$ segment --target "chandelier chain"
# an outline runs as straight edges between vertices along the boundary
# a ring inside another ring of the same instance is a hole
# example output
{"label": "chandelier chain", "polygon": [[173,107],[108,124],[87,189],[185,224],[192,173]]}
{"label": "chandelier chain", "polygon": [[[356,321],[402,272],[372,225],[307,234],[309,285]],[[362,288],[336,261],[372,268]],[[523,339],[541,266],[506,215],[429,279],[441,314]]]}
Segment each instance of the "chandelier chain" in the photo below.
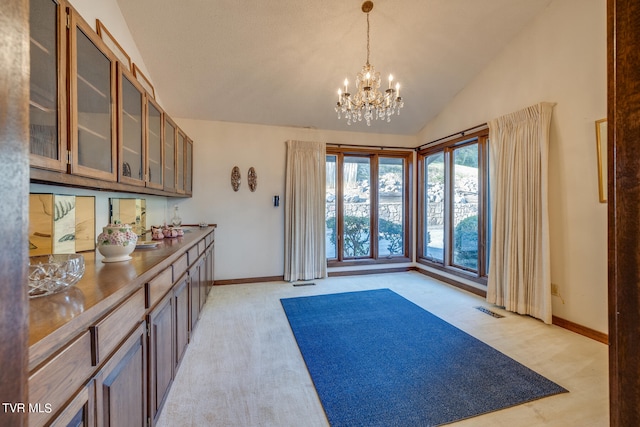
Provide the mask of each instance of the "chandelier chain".
{"label": "chandelier chain", "polygon": [[370,65],[370,29],[369,18],[369,14],[367,11],[367,54],[366,65]]}

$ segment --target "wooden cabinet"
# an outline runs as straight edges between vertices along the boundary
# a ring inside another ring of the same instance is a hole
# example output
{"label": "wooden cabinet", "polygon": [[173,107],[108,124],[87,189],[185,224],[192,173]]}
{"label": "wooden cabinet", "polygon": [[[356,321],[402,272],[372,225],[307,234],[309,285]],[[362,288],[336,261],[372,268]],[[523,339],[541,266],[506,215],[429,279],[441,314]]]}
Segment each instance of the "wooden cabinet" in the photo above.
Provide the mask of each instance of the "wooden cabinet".
{"label": "wooden cabinet", "polygon": [[116,120],[116,60],[111,52],[88,24],[71,8],[69,29],[70,63],[70,111],[71,173],[109,181],[117,181]]}
{"label": "wooden cabinet", "polygon": [[132,73],[118,62],[116,57],[93,29],[66,0],[30,0],[30,58],[31,64],[29,113],[31,182],[55,184],[93,189],[182,197],[192,195],[193,176],[192,171],[193,143],[187,136],[146,92]]}
{"label": "wooden cabinet", "polygon": [[145,322],[140,322],[137,327],[117,350],[96,376],[96,404],[97,426],[124,427],[139,427],[147,424],[147,367],[146,326]]}
{"label": "wooden cabinet", "polygon": [[203,258],[199,258],[189,269],[190,293],[190,329],[192,332],[195,328],[200,315],[201,301],[200,303],[201,295],[201,277],[200,273],[203,263]]}
{"label": "wooden cabinet", "polygon": [[147,152],[146,161],[146,169],[147,173],[146,182],[147,187],[158,189],[163,189],[163,148],[162,127],[163,121],[162,110],[159,105],[148,96],[145,96],[146,106],[146,133],[145,131]]}
{"label": "wooden cabinet", "polygon": [[190,196],[193,190],[193,141],[187,137],[186,143],[185,160],[185,193]]}
{"label": "wooden cabinet", "polygon": [[149,408],[151,422],[155,424],[174,377],[175,334],[174,320],[175,316],[175,301],[172,293],[168,293],[154,309],[148,314],[149,342]]}
{"label": "wooden cabinet", "polygon": [[[29,426],[153,426],[158,418],[191,338],[206,299],[213,272],[213,231],[194,228],[180,240],[176,239],[174,248],[167,246],[157,251],[166,251],[163,256],[171,258],[171,263],[145,252],[134,253],[128,268],[123,270],[109,266],[96,266],[95,260],[88,254],[87,273],[76,286],[89,302],[105,297],[105,304],[98,307],[83,306],[88,310],[74,315],[66,326],[58,325],[45,333],[39,332],[59,314],[72,308],[64,299],[58,300],[60,308],[34,304],[34,312],[46,307],[53,311],[34,317],[30,325],[31,333],[37,336],[30,350],[29,402],[33,411],[29,416]],[[121,282],[121,288],[108,290],[115,282]],[[134,273],[133,267],[147,265]],[[44,342],[46,352],[36,344]]]}
{"label": "wooden cabinet", "polygon": [[210,291],[214,284],[214,268],[215,264],[214,253],[215,255],[214,247],[215,243],[208,246],[206,251],[205,266],[205,272],[206,295],[208,295]]}
{"label": "wooden cabinet", "polygon": [[175,364],[176,370],[179,365],[183,357],[189,342],[190,319],[189,304],[189,285],[188,277],[185,273],[177,282],[174,288],[173,294],[175,310],[175,320],[174,324],[175,328],[175,337],[176,345]]}
{"label": "wooden cabinet", "polygon": [[51,422],[50,427],[91,427],[95,426],[95,381],[92,379],[86,386],[82,388],[76,396],[55,419]]}
{"label": "wooden cabinet", "polygon": [[117,89],[118,101],[118,181],[138,186],[144,186],[146,181],[145,166],[145,154],[144,133],[146,126],[144,110],[144,104],[145,90],[138,82],[133,74],[123,67],[121,63],[118,63],[118,85]]}
{"label": "wooden cabinet", "polygon": [[177,132],[176,147],[176,159],[175,163],[176,171],[176,190],[178,193],[185,194],[185,182],[186,178],[185,171],[186,171],[185,162],[186,158],[185,154],[187,143],[186,136],[182,130],[178,128]]}
{"label": "wooden cabinet", "polygon": [[29,414],[29,426],[41,426],[51,415],[57,412],[74,393],[78,390],[90,375],[92,370],[91,355],[91,341],[89,332],[85,331],[70,343],[43,366],[31,374],[29,378],[29,404],[38,405],[38,410]]}
{"label": "wooden cabinet", "polygon": [[32,166],[59,171],[66,171],[67,163],[66,67],[60,65],[66,63],[66,9],[56,0],[30,0],[30,61],[31,65],[29,114],[30,162]]}
{"label": "wooden cabinet", "polygon": [[172,191],[172,192],[176,190],[176,170],[175,166],[176,152],[176,137],[177,127],[173,121],[165,114],[164,119],[164,167],[163,177],[164,179],[164,191]]}

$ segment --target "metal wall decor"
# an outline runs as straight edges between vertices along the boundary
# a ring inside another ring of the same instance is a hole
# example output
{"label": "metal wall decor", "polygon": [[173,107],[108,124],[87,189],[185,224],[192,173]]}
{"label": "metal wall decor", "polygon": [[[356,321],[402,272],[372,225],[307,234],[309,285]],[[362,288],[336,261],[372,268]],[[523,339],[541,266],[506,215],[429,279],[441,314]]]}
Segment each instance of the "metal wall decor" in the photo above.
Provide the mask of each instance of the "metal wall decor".
{"label": "metal wall decor", "polygon": [[255,192],[255,191],[257,187],[257,175],[254,167],[250,167],[248,173],[248,185],[251,192]]}
{"label": "metal wall decor", "polygon": [[234,191],[237,192],[239,189],[241,181],[241,175],[240,170],[238,166],[234,166],[231,173],[231,184]]}

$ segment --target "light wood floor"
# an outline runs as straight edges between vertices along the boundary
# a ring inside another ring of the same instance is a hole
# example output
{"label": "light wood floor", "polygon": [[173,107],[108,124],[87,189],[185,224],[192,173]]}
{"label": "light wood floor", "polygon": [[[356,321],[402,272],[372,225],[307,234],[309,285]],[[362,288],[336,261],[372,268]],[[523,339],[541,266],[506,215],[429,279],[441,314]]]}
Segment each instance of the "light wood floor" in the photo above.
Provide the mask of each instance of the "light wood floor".
{"label": "light wood floor", "polygon": [[[608,346],[555,326],[546,325],[539,321],[491,307],[481,298],[441,283],[415,272],[330,278],[315,281],[316,285],[296,287],[284,282],[221,286],[213,288],[166,402],[158,424],[162,427],[187,426],[237,426],[242,427],[265,426],[328,426],[326,418],[280,303],[280,298],[382,288],[390,289],[564,387],[570,392],[458,422],[450,425],[458,427],[481,426],[527,427],[531,426],[584,427],[608,425]],[[483,305],[506,316],[498,320],[474,308]]]}

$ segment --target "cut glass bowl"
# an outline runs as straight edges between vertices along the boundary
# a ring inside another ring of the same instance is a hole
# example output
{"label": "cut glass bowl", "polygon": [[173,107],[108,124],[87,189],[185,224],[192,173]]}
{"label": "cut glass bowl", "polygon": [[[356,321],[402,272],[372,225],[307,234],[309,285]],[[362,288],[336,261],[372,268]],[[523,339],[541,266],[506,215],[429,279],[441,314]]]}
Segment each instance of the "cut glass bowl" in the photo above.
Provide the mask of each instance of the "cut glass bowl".
{"label": "cut glass bowl", "polygon": [[29,298],[45,296],[60,292],[77,283],[83,275],[85,271],[84,256],[77,254],[55,254],[53,255],[32,256],[29,260]]}

